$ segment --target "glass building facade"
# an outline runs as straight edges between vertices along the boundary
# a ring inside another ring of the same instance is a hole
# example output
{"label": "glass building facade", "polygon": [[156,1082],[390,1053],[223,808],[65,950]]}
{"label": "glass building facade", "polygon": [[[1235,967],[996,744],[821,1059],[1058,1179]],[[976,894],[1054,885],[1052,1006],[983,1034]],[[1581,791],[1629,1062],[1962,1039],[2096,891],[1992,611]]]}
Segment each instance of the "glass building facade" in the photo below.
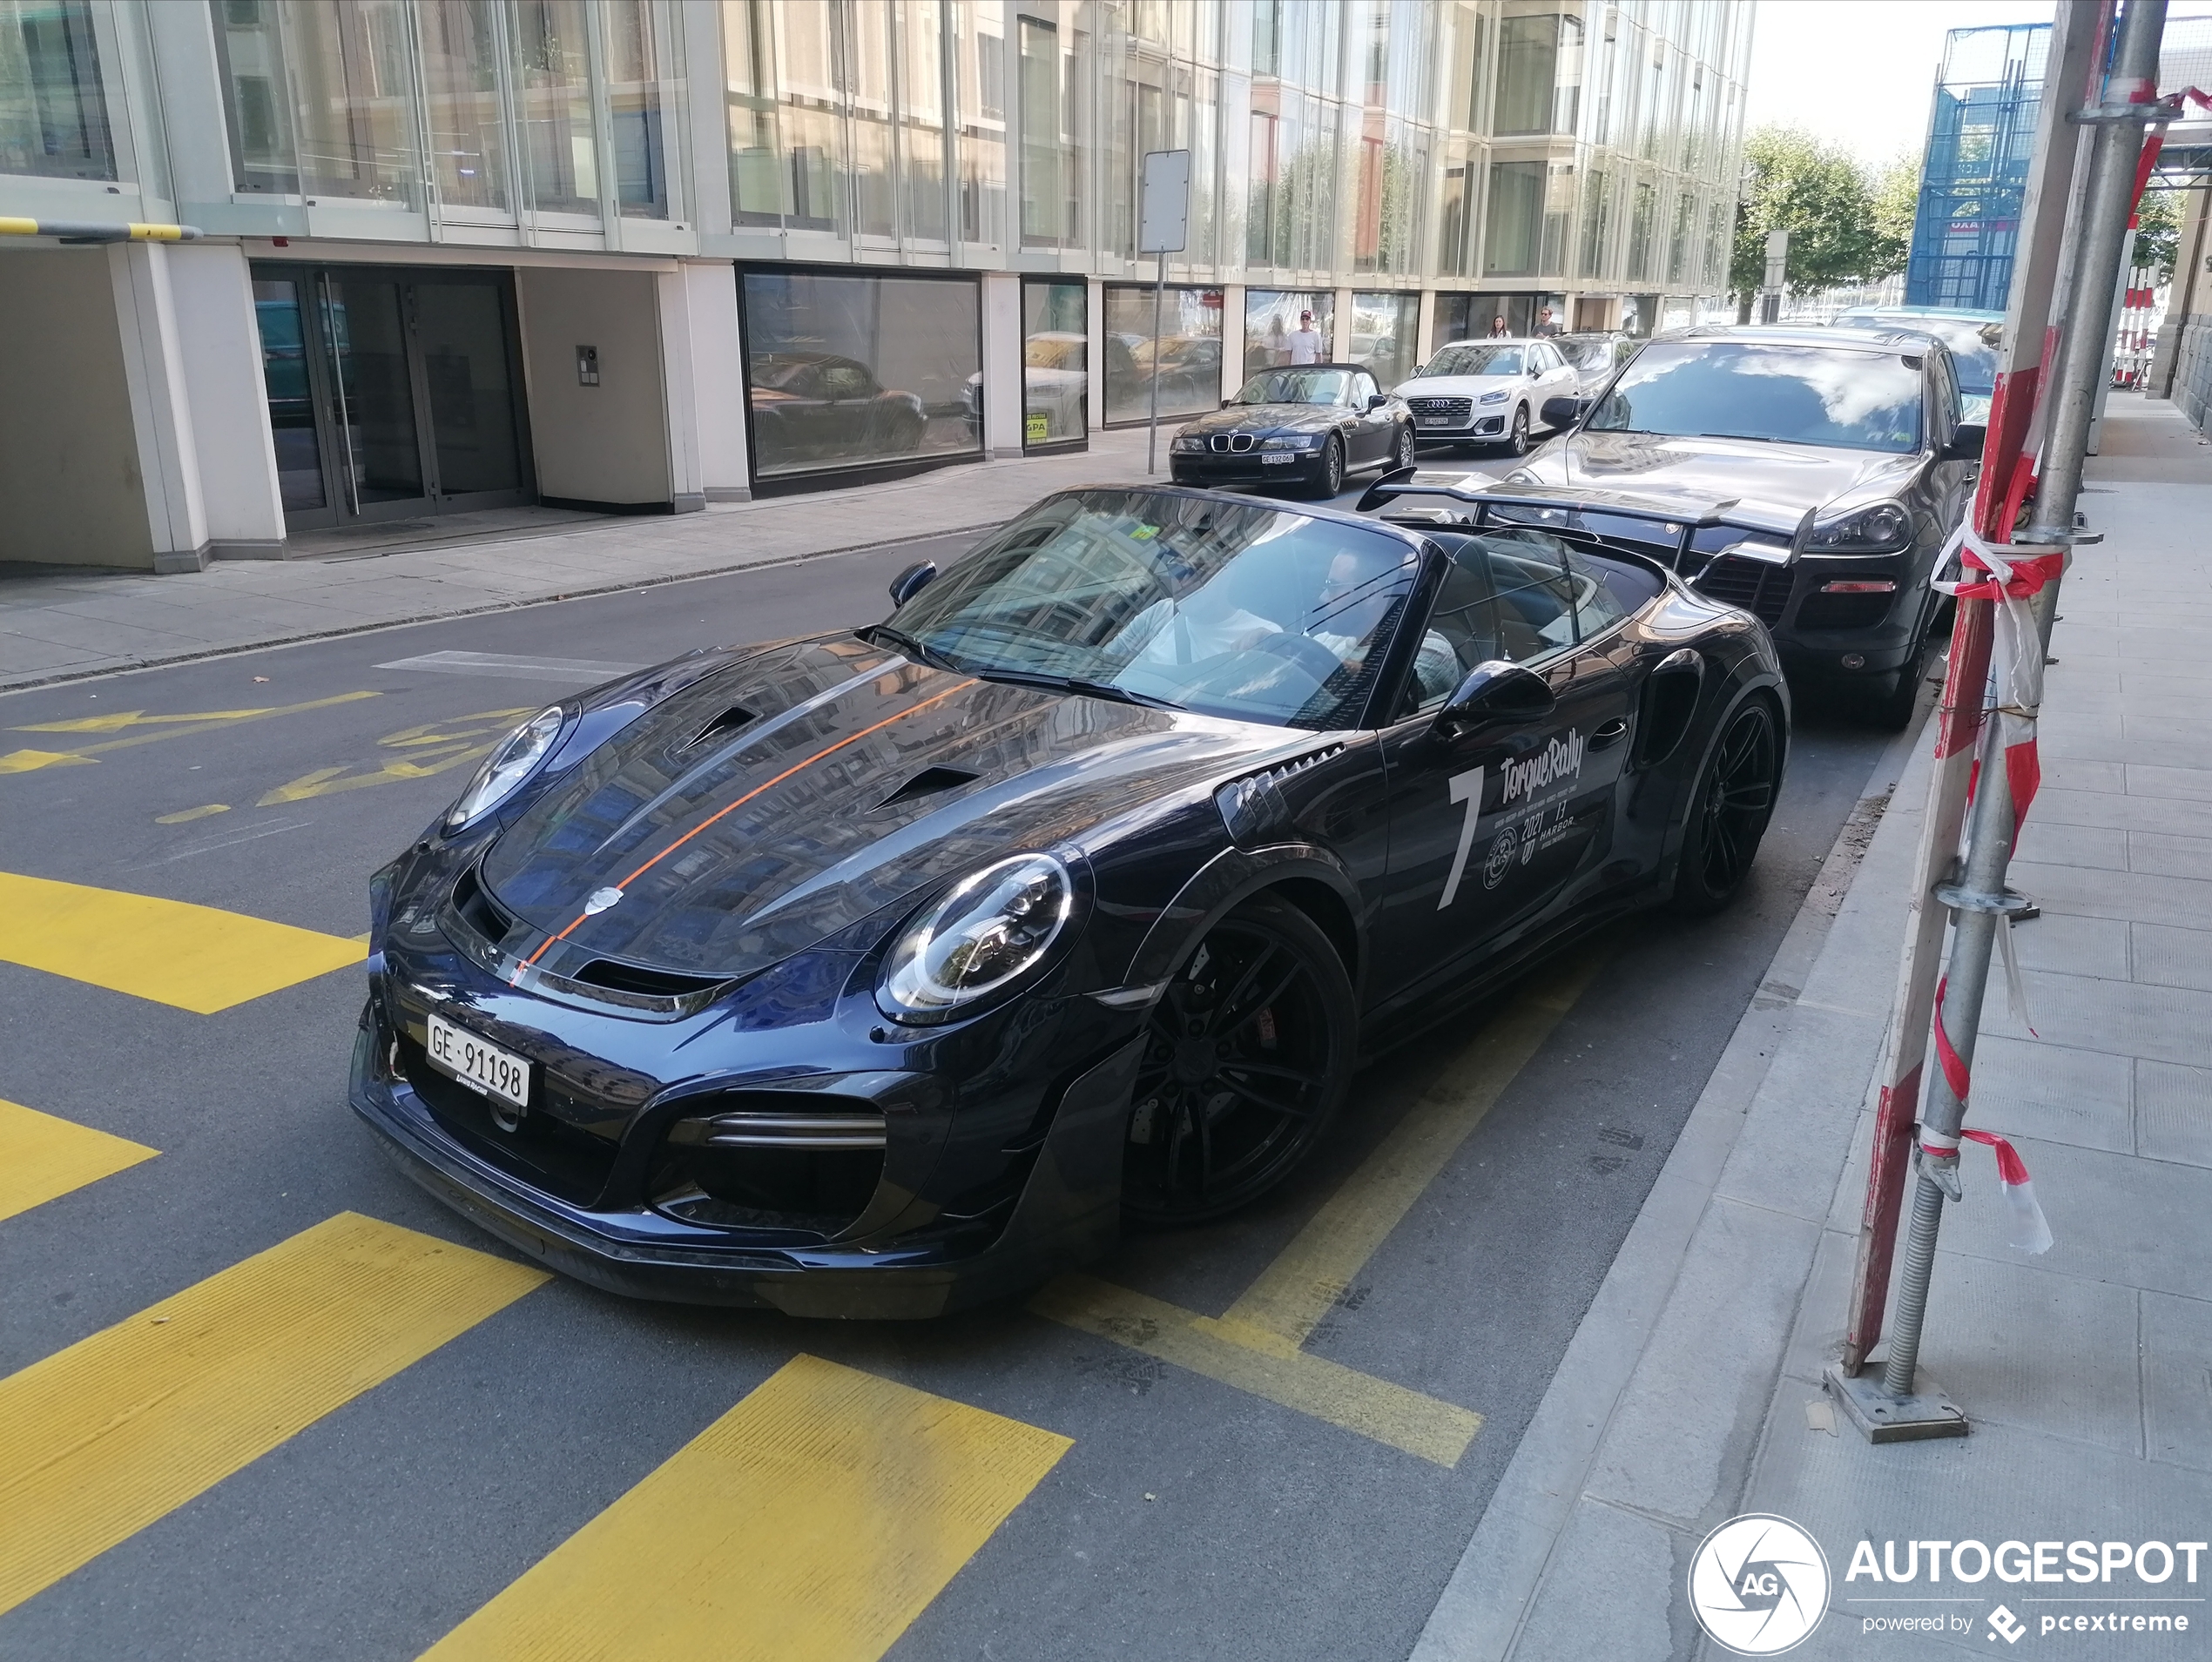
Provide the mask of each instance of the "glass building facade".
{"label": "glass building facade", "polygon": [[[495,490],[522,499],[685,504],[891,468],[1055,448],[1148,413],[1185,417],[1308,343],[1394,383],[1443,340],[1552,314],[1565,327],[1649,330],[1719,309],[1737,191],[1753,0],[0,0],[0,214],[186,222],[207,233],[192,250],[145,256],[227,272],[239,311],[266,329],[251,367],[266,391],[267,498],[289,517],[428,511]],[[1158,264],[1136,249],[1143,157],[1167,148],[1191,154],[1187,246]],[[649,429],[666,448],[657,486],[609,476]],[[475,310],[432,349],[423,319],[460,293]],[[409,279],[415,265],[467,267],[465,282]],[[395,296],[408,341],[382,341]],[[622,443],[572,438],[599,422]]]}

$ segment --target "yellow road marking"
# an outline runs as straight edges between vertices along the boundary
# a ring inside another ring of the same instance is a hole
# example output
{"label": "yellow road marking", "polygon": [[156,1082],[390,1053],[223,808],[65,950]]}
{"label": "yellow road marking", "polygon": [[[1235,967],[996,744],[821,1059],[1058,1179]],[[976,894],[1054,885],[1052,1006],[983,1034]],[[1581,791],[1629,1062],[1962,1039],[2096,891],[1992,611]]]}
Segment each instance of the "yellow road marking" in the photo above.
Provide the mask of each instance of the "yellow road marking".
{"label": "yellow road marking", "polygon": [[547,1274],[348,1212],[325,1221],[0,1381],[0,1611],[10,1610],[541,1284]]}
{"label": "yellow road marking", "polygon": [[231,811],[228,804],[213,804],[155,817],[155,823],[162,824],[183,824]]}
{"label": "yellow road marking", "polygon": [[1426,1087],[1412,1109],[1221,1319],[1224,1329],[1256,1329],[1294,1346],[1300,1345],[1351,1287],[1360,1271],[1541,1046],[1593,979],[1607,956],[1602,949],[1588,952],[1553,969],[1509,1006]]}
{"label": "yellow road marking", "polygon": [[44,1202],[158,1155],[158,1150],[0,1099],[0,1220],[14,1216]]}
{"label": "yellow road marking", "polygon": [[434,1646],[422,1662],[872,1662],[881,1656],[1072,1445],[1069,1438],[801,1354]]}
{"label": "yellow road marking", "polygon": [[105,753],[272,717],[306,712],[381,696],[375,690],[361,690],[291,705],[155,717],[134,710],[52,723],[26,724],[10,730],[26,732],[91,733],[117,731],[141,726],[153,727],[154,730],[80,746],[68,753],[23,749],[0,757],[0,773],[22,772],[54,765],[72,765],[92,762]]}
{"label": "yellow road marking", "polygon": [[[370,772],[354,773],[345,765],[314,770],[267,792],[258,800],[257,806],[278,805],[375,785],[431,777],[484,757],[513,721],[534,713],[540,705],[472,713],[444,721],[419,724],[379,738],[379,746],[408,752]],[[463,727],[462,723],[493,722],[493,726]]]}
{"label": "yellow road marking", "polygon": [[365,947],[351,940],[213,908],[137,894],[0,871],[0,959],[205,1015],[363,960]]}
{"label": "yellow road marking", "polygon": [[1454,1467],[1483,1423],[1481,1415],[1301,1351],[1280,1341],[1264,1349],[1251,1347],[1223,1332],[1221,1324],[1169,1303],[1076,1273],[1058,1277],[1029,1301],[1030,1310],[1447,1468]]}

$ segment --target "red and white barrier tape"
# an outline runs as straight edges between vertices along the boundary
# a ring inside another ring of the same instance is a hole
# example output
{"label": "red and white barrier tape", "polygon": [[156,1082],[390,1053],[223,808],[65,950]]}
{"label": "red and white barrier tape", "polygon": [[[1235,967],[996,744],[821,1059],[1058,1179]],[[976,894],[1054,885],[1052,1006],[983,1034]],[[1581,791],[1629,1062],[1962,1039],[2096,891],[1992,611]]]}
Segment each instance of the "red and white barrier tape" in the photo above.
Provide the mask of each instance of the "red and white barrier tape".
{"label": "red and white barrier tape", "polygon": [[[1996,1133],[1965,1128],[1954,1138],[1922,1124],[1919,1146],[1925,1154],[1956,1157],[1961,1139],[1989,1146],[1996,1154],[2000,1185],[2012,1220],[2009,1244],[2033,1255],[2050,1249],[2054,1239],[2034,1194],[2028,1171],[2011,1142]],[[1939,1065],[1946,1082],[1964,1109],[1971,1086],[1970,1070],[1952,1043],[1943,1024],[1943,1010],[1947,979],[1937,989],[1933,1034]]]}

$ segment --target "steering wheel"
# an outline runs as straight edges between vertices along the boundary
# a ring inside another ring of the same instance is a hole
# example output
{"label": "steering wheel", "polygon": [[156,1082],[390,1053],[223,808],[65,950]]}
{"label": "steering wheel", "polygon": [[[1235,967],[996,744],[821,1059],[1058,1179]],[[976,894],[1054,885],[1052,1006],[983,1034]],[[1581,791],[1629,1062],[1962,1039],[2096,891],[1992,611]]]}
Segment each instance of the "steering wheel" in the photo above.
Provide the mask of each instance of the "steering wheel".
{"label": "steering wheel", "polygon": [[1283,658],[1309,676],[1318,686],[1324,685],[1344,667],[1337,654],[1318,641],[1304,634],[1286,630],[1271,634],[1250,649]]}

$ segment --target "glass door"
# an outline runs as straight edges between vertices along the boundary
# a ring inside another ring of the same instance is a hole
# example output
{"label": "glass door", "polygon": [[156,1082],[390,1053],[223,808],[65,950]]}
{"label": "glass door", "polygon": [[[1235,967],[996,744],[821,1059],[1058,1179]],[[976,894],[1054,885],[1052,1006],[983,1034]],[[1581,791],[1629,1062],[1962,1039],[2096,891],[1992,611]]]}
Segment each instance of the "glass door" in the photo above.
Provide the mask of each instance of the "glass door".
{"label": "glass door", "polygon": [[472,273],[410,273],[365,267],[257,266],[253,273],[273,441],[287,527],[301,530],[519,504],[534,500],[511,298],[504,276]]}

